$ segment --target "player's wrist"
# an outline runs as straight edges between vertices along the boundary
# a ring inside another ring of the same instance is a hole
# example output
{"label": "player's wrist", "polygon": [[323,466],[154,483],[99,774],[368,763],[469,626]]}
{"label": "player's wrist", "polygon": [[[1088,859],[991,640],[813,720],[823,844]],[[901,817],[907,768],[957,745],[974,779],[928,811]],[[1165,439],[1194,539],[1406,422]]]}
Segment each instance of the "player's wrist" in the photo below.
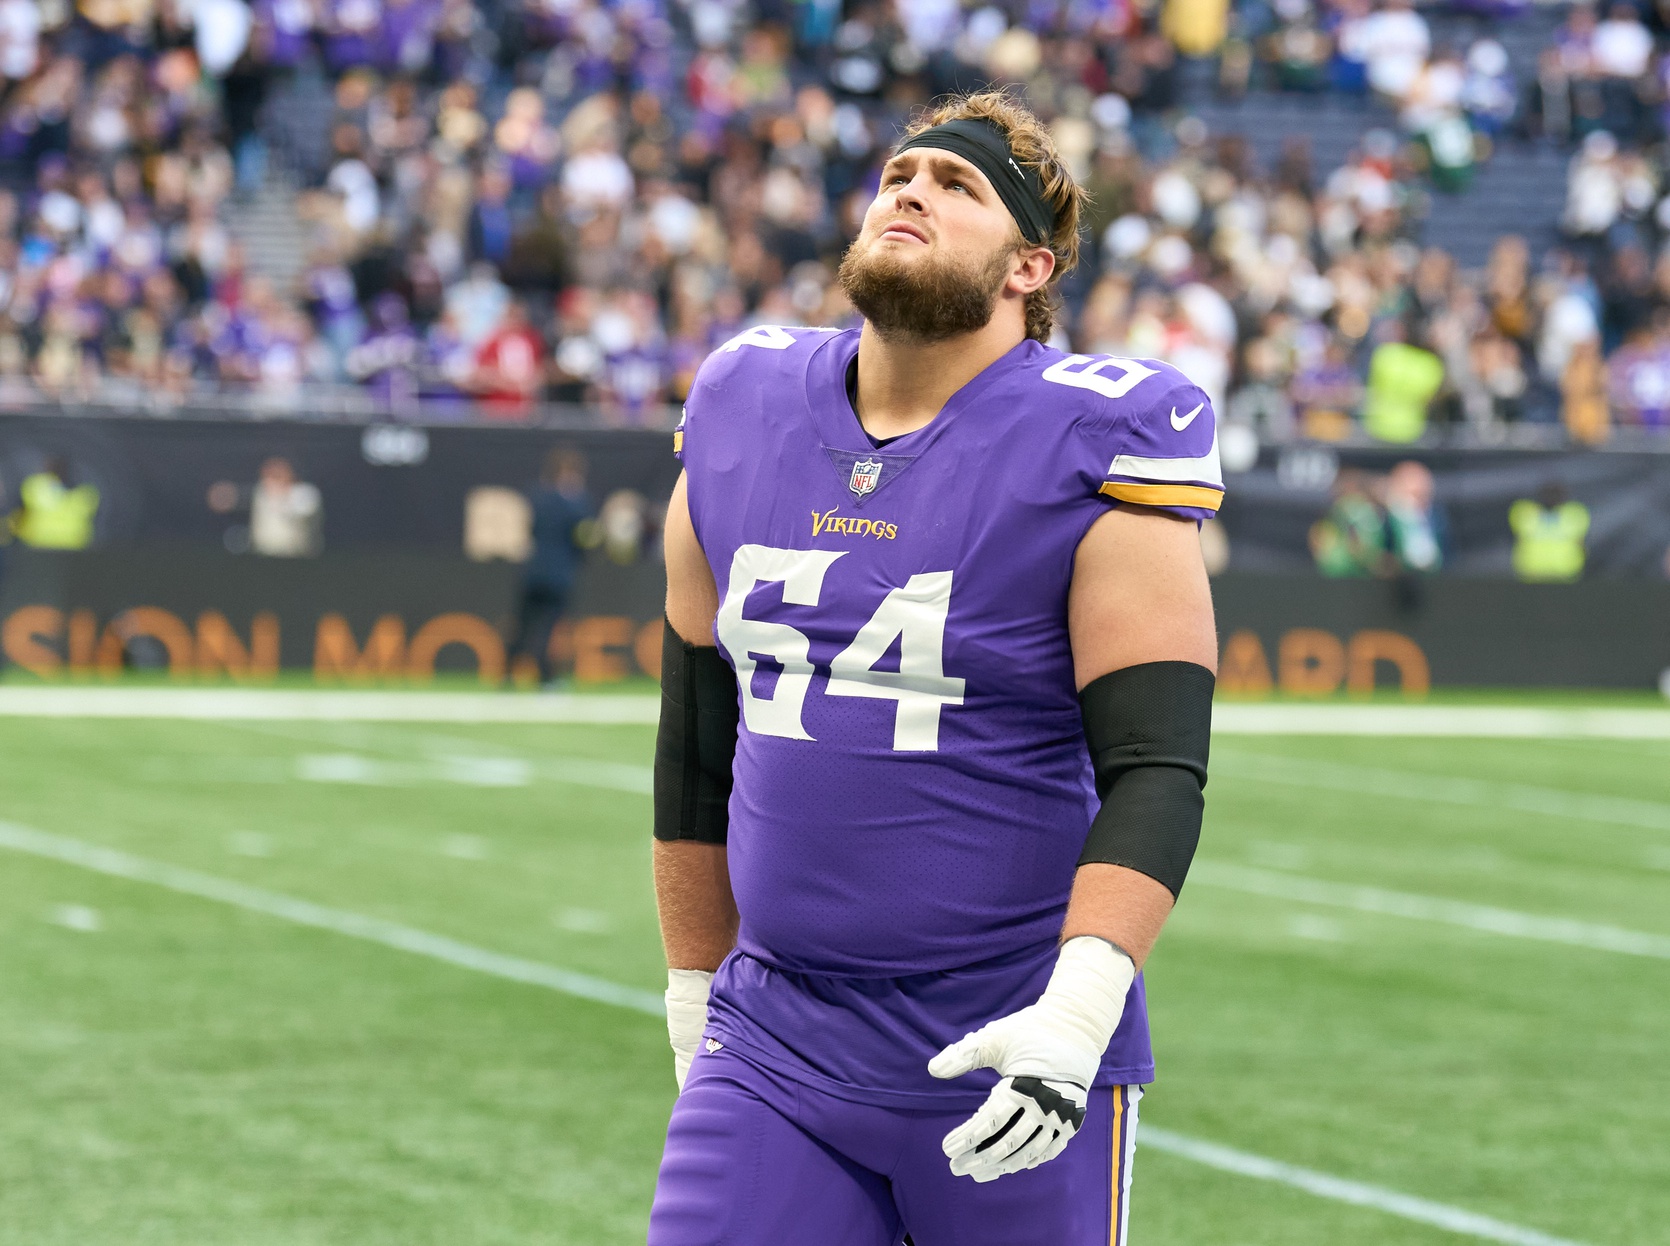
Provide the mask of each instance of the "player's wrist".
{"label": "player's wrist", "polygon": [[667,1013],[669,1038],[674,1051],[686,1055],[694,1054],[706,1026],[708,1002],[713,974],[709,971],[669,968],[667,989],[664,997]]}
{"label": "player's wrist", "polygon": [[681,1089],[706,1027],[709,996],[714,975],[711,971],[669,968],[668,986],[664,996],[670,1045],[675,1055],[675,1076]]}
{"label": "player's wrist", "polygon": [[[1040,1164],[1057,1155],[1084,1123],[1090,1090],[1107,1047],[1119,1023],[1136,971],[1132,958],[1108,941],[1092,936],[1078,936],[1063,943],[1046,989],[1035,1004],[996,1020],[939,1053],[929,1065],[929,1073],[940,1078],[958,1077],[979,1067],[993,1067],[1003,1076],[977,1113],[942,1141],[953,1173],[984,1181]],[[1001,1140],[1012,1128],[1019,1143],[1001,1147]]]}
{"label": "player's wrist", "polygon": [[1106,1049],[1122,1017],[1126,1000],[1137,970],[1131,957],[1110,941],[1094,936],[1083,935],[1069,939],[1063,944],[1049,982],[1038,1006],[1049,1013],[1064,1033],[1086,1049],[1095,1051],[1098,1060]]}
{"label": "player's wrist", "polygon": [[714,972],[702,970],[670,968],[668,972],[668,984],[664,997],[667,1008],[670,1032],[674,1037],[674,1046],[680,1046],[677,1029],[687,1029],[692,1022],[696,1027],[694,1033],[687,1034],[689,1047],[693,1049],[705,1024],[707,1007]]}

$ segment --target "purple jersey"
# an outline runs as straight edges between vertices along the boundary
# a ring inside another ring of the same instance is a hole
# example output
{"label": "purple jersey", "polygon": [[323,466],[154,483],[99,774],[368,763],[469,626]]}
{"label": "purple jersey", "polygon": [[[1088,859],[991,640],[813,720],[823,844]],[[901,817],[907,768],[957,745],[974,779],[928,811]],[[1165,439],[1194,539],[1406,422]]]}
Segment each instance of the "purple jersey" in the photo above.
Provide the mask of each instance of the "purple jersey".
{"label": "purple jersey", "polygon": [[383,12],[382,0],[327,0],[325,10],[328,16],[326,24],[326,59],[333,70],[341,72],[371,63],[374,58]]}
{"label": "purple jersey", "polygon": [[266,34],[266,63],[283,68],[295,68],[306,56],[314,22],[313,8],[304,0],[258,0],[255,9],[256,23]]}
{"label": "purple jersey", "polygon": [[417,73],[427,68],[432,58],[435,33],[440,17],[439,5],[427,0],[390,0],[384,7],[378,34],[378,63],[380,68],[393,73]]}
{"label": "purple jersey", "polygon": [[[930,425],[875,448],[856,419],[845,387],[859,332],[756,327],[723,345],[699,370],[678,438],[693,522],[719,588],[716,641],[737,672],[742,712],[730,805],[729,872],[741,919],[737,951],[716,980],[711,1029],[775,1062],[790,1061],[848,1089],[888,1085],[895,1100],[936,1091],[923,1066],[941,1045],[1036,998],[1049,974],[1079,854],[1098,803],[1080,721],[1066,619],[1075,548],[1111,502],[1153,506],[1196,520],[1215,511],[1222,495],[1213,414],[1204,393],[1163,362],[1065,354],[1025,340],[960,389]],[[1147,1080],[1151,1069],[1140,978],[1104,1062],[1100,1085]],[[824,999],[823,979],[892,979],[886,998]]]}

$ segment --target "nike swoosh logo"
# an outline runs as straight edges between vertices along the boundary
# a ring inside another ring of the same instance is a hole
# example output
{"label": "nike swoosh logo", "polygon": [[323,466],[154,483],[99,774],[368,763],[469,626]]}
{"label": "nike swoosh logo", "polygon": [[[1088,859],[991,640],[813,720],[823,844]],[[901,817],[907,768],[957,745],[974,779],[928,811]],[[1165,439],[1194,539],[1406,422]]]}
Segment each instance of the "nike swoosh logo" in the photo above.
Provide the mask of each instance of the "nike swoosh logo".
{"label": "nike swoosh logo", "polygon": [[1179,419],[1175,406],[1171,410],[1170,419],[1172,427],[1179,432],[1186,430],[1205,407],[1203,402]]}

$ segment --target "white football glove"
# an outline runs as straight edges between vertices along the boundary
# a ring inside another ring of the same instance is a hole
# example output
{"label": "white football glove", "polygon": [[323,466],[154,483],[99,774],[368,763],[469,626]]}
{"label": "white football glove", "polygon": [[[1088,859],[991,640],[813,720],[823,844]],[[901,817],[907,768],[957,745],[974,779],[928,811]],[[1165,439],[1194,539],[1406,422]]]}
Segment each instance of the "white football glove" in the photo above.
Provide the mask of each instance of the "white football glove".
{"label": "white football glove", "polygon": [[1061,1152],[1083,1123],[1091,1085],[1119,1020],[1137,969],[1129,956],[1105,940],[1080,935],[1063,944],[1049,983],[1037,1003],[993,1021],[941,1051],[927,1066],[935,1078],[955,1078],[981,1067],[992,1067],[1003,1077],[974,1116],[944,1137],[942,1145],[953,1173],[985,1182],[1047,1162]]}
{"label": "white football glove", "polygon": [[664,995],[670,1044],[674,1053],[676,1079],[681,1092],[706,1027],[708,998],[714,974],[708,971],[669,969],[667,990]]}

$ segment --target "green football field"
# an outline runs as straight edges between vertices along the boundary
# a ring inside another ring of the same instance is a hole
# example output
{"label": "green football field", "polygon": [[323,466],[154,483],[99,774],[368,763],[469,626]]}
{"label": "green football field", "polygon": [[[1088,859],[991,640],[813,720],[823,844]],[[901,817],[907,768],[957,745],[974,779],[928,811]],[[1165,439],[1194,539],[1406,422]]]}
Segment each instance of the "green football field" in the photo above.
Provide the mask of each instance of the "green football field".
{"label": "green football field", "polygon": [[[648,875],[650,727],[0,719],[0,1241],[4,1246],[641,1243],[674,1082],[662,1022],[648,1012],[664,980]],[[1670,1243],[1670,741],[1220,736],[1200,864],[1148,970],[1160,1079],[1144,1103],[1131,1238],[1140,1246],[1423,1246],[1474,1240],[1626,1246]]]}

